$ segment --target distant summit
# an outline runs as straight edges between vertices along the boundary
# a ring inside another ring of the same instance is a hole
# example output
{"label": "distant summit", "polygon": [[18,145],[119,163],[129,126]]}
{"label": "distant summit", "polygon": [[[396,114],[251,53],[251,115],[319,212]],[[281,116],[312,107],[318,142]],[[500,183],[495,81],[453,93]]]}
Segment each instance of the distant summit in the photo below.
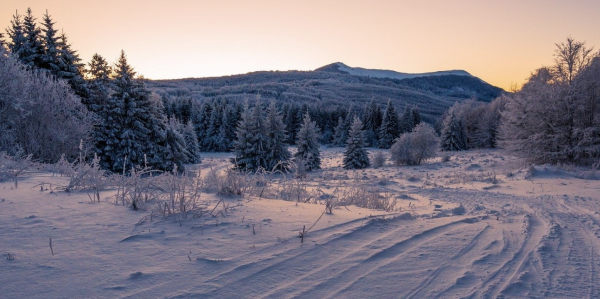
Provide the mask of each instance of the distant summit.
{"label": "distant summit", "polygon": [[404,73],[388,70],[367,69],[358,67],[350,67],[340,62],[336,62],[317,69],[314,71],[319,71],[339,73],[360,76],[375,78],[386,78],[402,80],[421,77],[434,76],[438,76],[453,75],[474,77],[464,70],[455,70],[421,73]]}

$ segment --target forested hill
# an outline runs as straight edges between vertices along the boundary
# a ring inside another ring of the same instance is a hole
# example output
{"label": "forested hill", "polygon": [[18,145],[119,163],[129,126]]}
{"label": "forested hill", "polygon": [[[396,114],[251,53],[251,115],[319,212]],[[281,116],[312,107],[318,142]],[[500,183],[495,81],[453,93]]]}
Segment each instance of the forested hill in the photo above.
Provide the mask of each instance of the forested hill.
{"label": "forested hill", "polygon": [[351,74],[341,70],[334,70],[337,63],[312,71],[264,71],[238,75],[208,78],[194,78],[170,80],[149,80],[146,85],[160,94],[168,94],[172,96],[188,96],[194,99],[217,99],[236,100],[253,99],[259,93],[264,100],[275,99],[279,101],[292,102],[300,104],[309,103],[323,108],[345,106],[364,107],[372,98],[383,107],[390,98],[400,112],[407,105],[416,105],[420,110],[424,121],[433,122],[457,101],[472,98],[488,102],[501,94],[503,90],[493,86],[463,71],[455,71],[420,74],[424,76],[410,76],[405,79],[399,79]]}

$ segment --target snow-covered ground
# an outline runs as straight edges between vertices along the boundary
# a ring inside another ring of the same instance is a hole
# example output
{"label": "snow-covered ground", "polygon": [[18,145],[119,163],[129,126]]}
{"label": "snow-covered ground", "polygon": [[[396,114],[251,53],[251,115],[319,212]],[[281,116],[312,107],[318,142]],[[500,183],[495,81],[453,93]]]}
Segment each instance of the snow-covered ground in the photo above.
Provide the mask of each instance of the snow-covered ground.
{"label": "snow-covered ground", "polygon": [[[150,212],[136,211],[113,203],[114,189],[101,192],[102,203],[92,203],[85,192],[68,193],[56,191],[57,186],[67,186],[69,179],[45,172],[27,172],[15,188],[12,182],[0,182],[0,298],[419,298],[478,298],[511,297],[600,298],[600,175],[588,170],[527,165],[498,151],[474,151],[453,153],[448,161],[437,160],[421,166],[397,167],[389,164],[382,168],[352,171],[341,169],[342,148],[323,150],[323,170],[309,175],[306,186],[325,195],[359,184],[396,200],[395,210],[390,212],[338,205],[331,214],[324,213],[325,205],[254,197],[217,196],[213,192],[201,196],[212,207],[220,201],[231,207],[216,215],[179,221],[154,216],[152,220],[139,221]],[[229,165],[228,154],[206,154],[200,168],[223,169]],[[303,227],[308,230],[303,243],[298,236]]]}

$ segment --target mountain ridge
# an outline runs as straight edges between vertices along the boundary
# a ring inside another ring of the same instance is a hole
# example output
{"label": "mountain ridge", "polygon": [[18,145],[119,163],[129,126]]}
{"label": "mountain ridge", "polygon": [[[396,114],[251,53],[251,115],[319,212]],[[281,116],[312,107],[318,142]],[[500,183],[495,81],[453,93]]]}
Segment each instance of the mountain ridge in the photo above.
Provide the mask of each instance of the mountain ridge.
{"label": "mountain ridge", "polygon": [[315,71],[319,71],[343,73],[353,75],[377,78],[385,78],[401,80],[406,79],[431,76],[439,76],[452,75],[476,77],[464,70],[452,70],[418,73],[406,73],[390,70],[370,69],[359,67],[351,67],[341,62],[337,62],[315,69]]}

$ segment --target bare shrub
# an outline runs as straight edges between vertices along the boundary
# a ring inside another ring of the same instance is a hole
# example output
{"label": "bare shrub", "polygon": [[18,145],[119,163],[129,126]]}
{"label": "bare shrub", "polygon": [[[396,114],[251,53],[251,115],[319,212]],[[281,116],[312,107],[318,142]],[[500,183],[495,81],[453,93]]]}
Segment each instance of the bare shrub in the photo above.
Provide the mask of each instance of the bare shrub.
{"label": "bare shrub", "polygon": [[10,156],[4,152],[0,152],[0,182],[8,179],[13,180],[16,189],[18,187],[18,179],[20,175],[28,169],[33,166],[32,155],[27,155],[22,151],[18,151],[15,156]]}
{"label": "bare shrub", "polygon": [[251,174],[247,173],[242,173],[229,169],[225,171],[224,175],[217,176],[216,186],[217,190],[217,194],[222,195],[233,195],[242,196],[245,192],[248,187],[250,179]]}
{"label": "bare shrub", "polygon": [[156,202],[156,211],[164,217],[176,214],[180,215],[184,220],[191,214],[198,218],[205,209],[207,205],[201,204],[201,199],[202,181],[200,172],[192,173],[186,172],[178,173],[176,166],[172,172],[168,172],[156,177],[156,187],[161,191]]}
{"label": "bare shrub", "polygon": [[[100,190],[107,186],[109,182],[106,176],[106,171],[101,168],[99,162],[99,158],[95,155],[93,160],[88,163],[81,156],[79,163],[74,166],[69,184],[65,189],[65,191],[70,192],[76,190],[81,190],[88,191],[88,195],[92,202],[100,202]],[[58,162],[62,164],[62,165],[58,167],[63,167],[69,165],[62,160]]]}
{"label": "bare shrub", "polygon": [[147,206],[148,202],[158,200],[160,197],[162,190],[156,187],[156,180],[160,177],[154,176],[157,172],[149,168],[132,168],[128,174],[114,174],[110,177],[114,180],[114,184],[117,185],[117,192],[115,196],[115,204],[120,204],[124,206],[129,206],[134,210],[147,210]]}
{"label": "bare shrub", "polygon": [[396,199],[389,192],[364,183],[357,175],[350,187],[338,187],[332,194],[335,198],[337,206],[350,205],[354,205],[360,207],[372,209],[377,209],[387,211],[394,211],[396,208]]}

